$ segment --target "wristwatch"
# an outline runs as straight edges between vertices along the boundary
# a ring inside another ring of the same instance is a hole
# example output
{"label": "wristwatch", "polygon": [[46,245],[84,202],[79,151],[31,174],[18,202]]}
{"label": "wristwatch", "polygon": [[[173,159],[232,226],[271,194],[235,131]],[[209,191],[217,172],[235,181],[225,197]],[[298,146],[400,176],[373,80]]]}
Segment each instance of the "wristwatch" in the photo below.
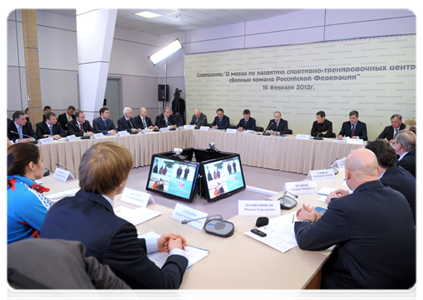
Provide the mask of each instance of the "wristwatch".
{"label": "wristwatch", "polygon": [[301,222],[307,222],[311,224],[312,224],[314,223],[310,220],[306,219]]}

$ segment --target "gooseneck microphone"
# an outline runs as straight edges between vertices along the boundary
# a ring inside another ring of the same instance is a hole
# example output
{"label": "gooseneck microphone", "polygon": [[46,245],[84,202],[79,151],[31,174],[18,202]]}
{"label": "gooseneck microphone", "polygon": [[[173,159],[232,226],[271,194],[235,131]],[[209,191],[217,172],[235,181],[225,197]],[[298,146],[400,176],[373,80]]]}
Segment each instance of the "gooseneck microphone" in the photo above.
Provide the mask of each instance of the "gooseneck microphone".
{"label": "gooseneck microphone", "polygon": [[185,224],[186,224],[192,221],[194,221],[198,220],[215,216],[219,216],[221,218],[217,219],[212,219],[206,222],[204,228],[205,232],[209,234],[215,235],[221,237],[229,237],[233,235],[234,231],[234,224],[228,221],[223,220],[222,216],[219,214],[215,214],[217,215],[213,215],[194,219],[188,220],[184,220],[180,223]]}
{"label": "gooseneck microphone", "polygon": [[336,159],[330,163],[330,165],[325,169],[332,169],[334,170],[334,174],[337,175],[339,172],[339,170],[333,167],[332,166],[338,158],[334,158]]}
{"label": "gooseneck microphone", "polygon": [[263,134],[264,135],[268,136],[269,135],[271,134],[266,132],[271,126],[274,126],[272,125],[276,122],[272,121],[267,127],[264,131]]}
{"label": "gooseneck microphone", "polygon": [[66,169],[72,172],[74,172],[74,173],[79,175],[79,173],[65,166],[58,162],[56,162],[55,165],[62,168]]}
{"label": "gooseneck microphone", "polygon": [[196,126],[198,128],[199,128],[201,123],[204,121],[205,121],[206,117],[203,115],[203,119],[201,121],[200,119]]}

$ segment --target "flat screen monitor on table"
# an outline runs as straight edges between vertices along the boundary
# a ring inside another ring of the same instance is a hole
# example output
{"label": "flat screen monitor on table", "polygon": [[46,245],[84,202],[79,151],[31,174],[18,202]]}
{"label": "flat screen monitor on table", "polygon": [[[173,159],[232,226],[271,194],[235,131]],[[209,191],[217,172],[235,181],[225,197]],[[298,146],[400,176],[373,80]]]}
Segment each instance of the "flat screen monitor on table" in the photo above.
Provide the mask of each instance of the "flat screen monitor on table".
{"label": "flat screen monitor on table", "polygon": [[213,202],[226,197],[230,196],[246,187],[242,167],[240,156],[237,154],[232,154],[227,156],[206,161],[201,162],[201,171],[203,175],[203,181],[206,188],[204,195],[208,202]]}
{"label": "flat screen monitor on table", "polygon": [[161,194],[165,197],[189,202],[193,202],[194,193],[199,171],[200,163],[186,160],[180,160],[172,157],[172,155],[166,155],[156,154],[152,156],[149,174],[146,187],[146,190]]}

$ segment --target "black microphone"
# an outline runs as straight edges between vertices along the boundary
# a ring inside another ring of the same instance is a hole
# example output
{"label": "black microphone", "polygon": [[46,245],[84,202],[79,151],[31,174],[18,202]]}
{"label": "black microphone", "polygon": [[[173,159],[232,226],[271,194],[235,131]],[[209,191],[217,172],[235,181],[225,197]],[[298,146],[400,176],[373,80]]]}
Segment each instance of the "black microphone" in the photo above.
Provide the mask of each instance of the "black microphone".
{"label": "black microphone", "polygon": [[268,127],[264,130],[263,135],[266,135],[267,136],[271,134],[266,132],[271,126],[274,126],[272,125],[276,122],[272,121],[272,123],[268,125]]}
{"label": "black microphone", "polygon": [[280,201],[280,205],[281,209],[288,210],[296,206],[297,205],[297,201],[291,197],[285,195],[288,194],[286,193],[290,194],[296,198],[299,196],[288,191],[285,191],[282,197],[278,199]]}
{"label": "black microphone", "polygon": [[323,140],[323,138],[318,136],[323,133],[321,132],[320,132],[316,135],[317,136],[313,138],[316,140]]}
{"label": "black microphone", "polygon": [[334,170],[334,174],[337,175],[339,172],[339,170],[333,167],[332,168],[333,162],[334,164],[337,159],[338,161],[338,158],[335,159],[335,160],[330,163],[330,165],[325,169],[332,169]]}
{"label": "black microphone", "polygon": [[[36,143],[36,142],[35,138],[29,135],[23,134],[22,132],[22,135],[26,137],[34,139],[32,140],[34,141],[30,141],[27,143]],[[14,131],[10,131],[11,133],[19,135],[19,133]]]}
{"label": "black microphone", "polygon": [[181,224],[186,224],[192,221],[194,221],[210,217],[216,216],[220,216],[220,219],[212,219],[206,222],[204,228],[205,232],[209,234],[215,235],[221,237],[229,237],[233,235],[234,231],[234,224],[228,221],[223,220],[222,216],[218,214],[214,215],[188,220],[187,219],[182,221]]}
{"label": "black microphone", "polygon": [[65,166],[58,162],[56,162],[55,165],[57,165],[57,166],[68,170],[74,172],[74,173],[79,175],[79,173]]}
{"label": "black microphone", "polygon": [[197,128],[199,128],[201,123],[207,118],[203,115],[204,118],[201,120],[199,120],[199,121],[196,125]]}

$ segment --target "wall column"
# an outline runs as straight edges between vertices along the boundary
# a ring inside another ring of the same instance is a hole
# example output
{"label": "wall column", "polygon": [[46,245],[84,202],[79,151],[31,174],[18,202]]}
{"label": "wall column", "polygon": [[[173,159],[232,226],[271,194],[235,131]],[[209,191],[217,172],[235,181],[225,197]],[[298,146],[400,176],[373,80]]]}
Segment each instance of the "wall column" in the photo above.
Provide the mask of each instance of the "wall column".
{"label": "wall column", "polygon": [[117,13],[117,9],[98,9],[86,12],[81,12],[77,10],[77,35],[78,57],[79,83],[80,109],[84,111],[87,119],[92,123],[93,119],[99,116],[98,110],[102,107],[106,88],[109,66]]}
{"label": "wall column", "polygon": [[29,114],[28,112],[34,131],[36,123],[41,122],[43,112],[42,107],[41,90],[39,61],[37,24],[36,9],[23,9],[22,12],[23,40],[24,44],[25,66],[27,91]]}

